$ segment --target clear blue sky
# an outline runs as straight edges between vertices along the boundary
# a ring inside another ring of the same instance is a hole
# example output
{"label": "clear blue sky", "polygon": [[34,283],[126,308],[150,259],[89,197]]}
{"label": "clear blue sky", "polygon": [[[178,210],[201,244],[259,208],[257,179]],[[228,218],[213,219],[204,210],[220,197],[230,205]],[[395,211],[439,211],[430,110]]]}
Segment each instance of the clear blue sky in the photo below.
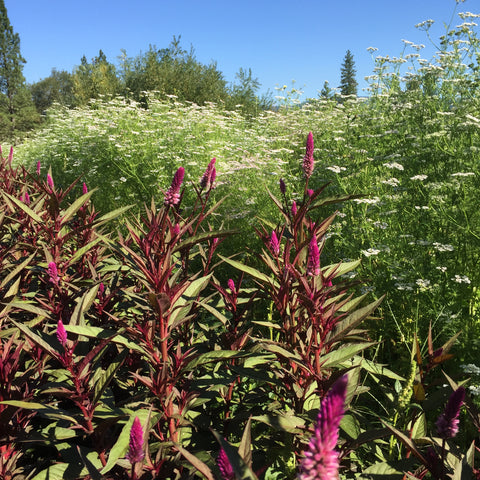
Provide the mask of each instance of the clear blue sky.
{"label": "clear blue sky", "polygon": [[[215,61],[228,82],[233,82],[239,67],[252,68],[253,75],[260,79],[262,91],[270,90],[275,93],[275,87],[285,84],[290,87],[295,79],[295,86],[304,90],[306,96],[315,97],[326,79],[335,88],[340,82],[340,66],[347,49],[351,50],[354,56],[360,88],[365,87],[364,76],[372,74],[373,62],[367,47],[377,47],[379,55],[399,56],[403,47],[402,39],[429,45],[425,33],[415,29],[414,25],[426,19],[437,21],[432,30],[435,39],[444,32],[443,23],[449,23],[456,4],[455,0],[173,0],[42,0],[5,0],[10,21],[21,40],[21,51],[27,62],[23,70],[28,83],[34,82],[49,75],[52,69],[72,71],[84,54],[90,60],[102,48],[110,62],[116,63],[122,48],[132,57],[147,50],[150,44],[162,48],[167,47],[174,35],[181,36],[181,44],[186,50],[193,46],[198,60],[204,63]],[[467,0],[457,6],[457,11],[480,12],[479,0]],[[429,59],[434,51],[433,46],[422,54]],[[458,16],[452,25],[462,23]]]}

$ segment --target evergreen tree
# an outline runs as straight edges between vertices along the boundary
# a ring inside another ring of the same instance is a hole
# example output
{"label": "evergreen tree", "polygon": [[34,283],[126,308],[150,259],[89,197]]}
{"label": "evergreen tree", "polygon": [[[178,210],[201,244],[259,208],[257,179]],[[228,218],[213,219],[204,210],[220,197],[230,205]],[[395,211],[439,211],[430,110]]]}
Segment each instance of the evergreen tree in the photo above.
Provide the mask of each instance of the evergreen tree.
{"label": "evergreen tree", "polygon": [[29,92],[27,88],[23,74],[23,67],[25,60],[22,56],[20,50],[20,39],[18,34],[14,32],[9,20],[4,0],[0,0],[0,137],[12,140],[19,131],[24,131],[33,128],[34,125],[39,122],[39,118]]}
{"label": "evergreen tree", "polygon": [[343,61],[341,68],[341,76],[340,91],[341,95],[357,95],[357,90],[358,84],[355,77],[356,74],[355,65],[353,58],[353,54],[348,49]]}
{"label": "evergreen tree", "polygon": [[320,97],[326,99],[331,99],[333,96],[333,90],[330,88],[329,83],[328,81],[325,81],[322,89],[320,92]]}
{"label": "evergreen tree", "polygon": [[73,75],[66,71],[57,71],[56,69],[52,69],[51,75],[33,84],[29,85],[29,87],[33,101],[37,110],[41,114],[45,114],[46,110],[55,103],[68,107],[75,105],[75,99],[73,91]]}

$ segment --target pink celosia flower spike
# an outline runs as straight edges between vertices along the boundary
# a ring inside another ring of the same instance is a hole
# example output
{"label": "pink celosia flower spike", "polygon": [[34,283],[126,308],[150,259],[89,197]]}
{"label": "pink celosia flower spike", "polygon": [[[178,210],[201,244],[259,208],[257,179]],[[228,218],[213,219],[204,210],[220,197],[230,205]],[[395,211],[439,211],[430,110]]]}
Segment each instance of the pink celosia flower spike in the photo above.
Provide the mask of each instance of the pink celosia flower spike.
{"label": "pink celosia flower spike", "polygon": [[458,432],[459,416],[460,410],[464,400],[465,394],[465,388],[460,387],[452,393],[449,399],[444,411],[437,420],[436,425],[438,434],[440,438],[446,439],[455,437]]}
{"label": "pink celosia flower spike", "polygon": [[85,196],[86,193],[88,193],[88,188],[85,182],[83,182],[82,191],[82,192]]}
{"label": "pink celosia flower spike", "polygon": [[235,284],[233,280],[231,279],[230,278],[227,282],[228,288],[232,291],[230,292],[235,293],[236,291]]}
{"label": "pink celosia flower spike", "polygon": [[297,213],[297,205],[295,201],[293,201],[291,209],[292,214],[295,216]]}
{"label": "pink celosia flower spike", "polygon": [[130,437],[128,450],[126,455],[126,459],[133,465],[135,463],[140,462],[144,459],[143,442],[143,438],[144,434],[142,426],[140,421],[138,417],[135,418],[130,431]]}
{"label": "pink celosia flower spike", "polygon": [[215,166],[216,158],[212,158],[212,159],[208,165],[200,181],[200,186],[202,190],[209,190],[212,186],[216,175]]}
{"label": "pink celosia flower spike", "polygon": [[56,334],[57,338],[61,345],[65,347],[67,343],[67,333],[65,329],[64,325],[61,319],[58,321]]}
{"label": "pink celosia flower spike", "polygon": [[168,206],[174,206],[178,204],[180,200],[180,191],[181,185],[183,181],[185,171],[183,167],[179,167],[179,168],[175,174],[173,179],[171,185],[167,191],[164,198],[164,204]]}
{"label": "pink celosia flower spike", "polygon": [[40,175],[41,167],[41,162],[39,161],[37,162],[36,171],[38,176]]}
{"label": "pink celosia flower spike", "polygon": [[22,199],[25,204],[29,205],[31,202],[30,196],[29,195],[27,191],[26,190],[25,194],[24,194]]}
{"label": "pink celosia flower spike", "polygon": [[48,173],[47,174],[47,183],[50,189],[53,190],[54,188],[54,184],[52,176]]}
{"label": "pink celosia flower spike", "polygon": [[338,453],[335,449],[338,439],[339,425],[344,413],[348,379],[347,374],[336,381],[323,400],[319,412],[313,435],[305,452],[305,457],[300,465],[300,472],[298,480],[334,480],[339,478],[338,469],[339,465],[338,458]]}
{"label": "pink celosia flower spike", "polygon": [[235,474],[233,470],[232,466],[224,449],[221,448],[218,455],[217,460],[217,464],[221,474],[223,480],[235,480]]}
{"label": "pink celosia flower spike", "polygon": [[318,245],[317,240],[314,234],[309,245],[308,252],[307,271],[307,275],[312,276],[316,276],[320,274],[320,257]]}
{"label": "pink celosia flower spike", "polygon": [[10,163],[11,163],[13,158],[13,147],[12,145],[9,152],[8,161]]}
{"label": "pink celosia flower spike", "polygon": [[312,175],[314,168],[314,156],[313,158],[314,146],[313,135],[310,131],[307,138],[306,147],[306,154],[305,154],[302,167],[304,172],[305,177],[308,178]]}
{"label": "pink celosia flower spike", "polygon": [[47,272],[49,276],[49,280],[52,284],[57,285],[58,285],[59,281],[59,279],[57,267],[55,262],[50,262],[47,269]]}
{"label": "pink celosia flower spike", "polygon": [[275,255],[278,256],[280,251],[280,243],[275,231],[272,231],[272,232],[270,240],[270,247]]}

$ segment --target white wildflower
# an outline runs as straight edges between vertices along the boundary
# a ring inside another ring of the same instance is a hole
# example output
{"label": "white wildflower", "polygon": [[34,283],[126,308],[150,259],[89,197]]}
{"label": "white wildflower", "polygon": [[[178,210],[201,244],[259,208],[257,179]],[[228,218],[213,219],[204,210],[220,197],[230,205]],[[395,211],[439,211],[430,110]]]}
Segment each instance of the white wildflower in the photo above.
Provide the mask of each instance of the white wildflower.
{"label": "white wildflower", "polygon": [[438,266],[435,268],[443,273],[445,273],[447,269],[447,267],[443,266]]}
{"label": "white wildflower", "polygon": [[428,177],[427,175],[421,174],[420,175],[416,175],[412,177],[410,177],[410,180],[417,180],[422,181],[427,179]]}
{"label": "white wildflower", "polygon": [[465,275],[460,275],[456,274],[451,280],[456,282],[457,283],[461,283],[470,284],[471,282],[469,278]]}
{"label": "white wildflower", "polygon": [[400,183],[398,179],[394,177],[391,178],[387,180],[382,180],[381,183],[395,187],[399,185]]}
{"label": "white wildflower", "polygon": [[346,170],[346,167],[342,167],[335,165],[331,166],[325,168],[335,173],[341,173],[341,172]]}
{"label": "white wildflower", "polygon": [[459,172],[451,174],[452,177],[462,177],[473,176],[476,174],[473,172]]}
{"label": "white wildflower", "polygon": [[438,242],[433,242],[433,245],[435,249],[439,252],[443,252],[452,251],[454,250],[454,246],[447,244],[442,244]]}
{"label": "white wildflower", "polygon": [[403,165],[400,164],[396,162],[392,162],[388,163],[384,163],[383,166],[385,166],[390,169],[396,169],[401,171],[405,170],[404,169]]}
{"label": "white wildflower", "polygon": [[362,254],[367,257],[373,256],[374,255],[378,255],[381,251],[382,250],[371,248],[370,248],[366,250],[361,250]]}
{"label": "white wildflower", "polygon": [[430,280],[426,279],[420,279],[417,279],[415,283],[422,289],[427,289],[429,288],[431,284]]}

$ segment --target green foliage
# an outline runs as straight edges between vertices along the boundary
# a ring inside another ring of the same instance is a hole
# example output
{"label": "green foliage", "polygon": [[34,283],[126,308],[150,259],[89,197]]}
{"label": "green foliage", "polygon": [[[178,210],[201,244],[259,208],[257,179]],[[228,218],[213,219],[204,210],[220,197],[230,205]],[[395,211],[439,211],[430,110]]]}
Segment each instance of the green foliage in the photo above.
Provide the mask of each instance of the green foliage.
{"label": "green foliage", "polygon": [[29,86],[33,101],[39,114],[46,114],[47,110],[54,104],[58,104],[63,106],[70,107],[75,106],[75,99],[73,91],[73,77],[68,71],[57,71],[56,69],[52,69],[51,75]]}
{"label": "green foliage", "polygon": [[342,96],[347,96],[351,95],[356,96],[357,92],[358,83],[355,77],[356,73],[354,60],[353,55],[349,49],[346,53],[341,68],[341,79],[339,88]]}
{"label": "green foliage", "polygon": [[12,141],[23,132],[31,129],[40,121],[25,85],[25,79],[23,75],[23,65],[25,61],[20,52],[20,40],[19,35],[15,33],[10,23],[4,1],[0,0],[0,139]]}

